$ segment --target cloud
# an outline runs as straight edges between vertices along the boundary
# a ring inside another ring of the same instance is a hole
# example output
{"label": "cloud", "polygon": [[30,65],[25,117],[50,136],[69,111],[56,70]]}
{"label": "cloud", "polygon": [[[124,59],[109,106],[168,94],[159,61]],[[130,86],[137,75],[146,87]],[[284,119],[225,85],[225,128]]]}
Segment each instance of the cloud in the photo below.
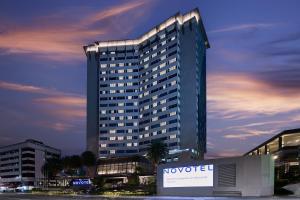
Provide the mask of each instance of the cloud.
{"label": "cloud", "polygon": [[226,27],[209,31],[209,33],[216,33],[233,32],[239,31],[252,30],[257,30],[259,29],[272,27],[276,24],[264,23],[255,23],[253,24],[243,24],[231,26]]}
{"label": "cloud", "polygon": [[[91,40],[95,40],[99,39],[105,35],[110,35],[117,31],[115,27],[110,24],[108,19],[112,18],[136,9],[147,8],[146,5],[147,1],[130,1],[130,2],[107,8],[100,10],[82,17],[83,19],[76,23],[68,21],[64,18],[65,16],[56,17],[56,24],[51,21],[47,21],[45,17],[41,22],[16,28],[8,26],[6,31],[0,33],[0,49],[5,50],[4,54],[14,54],[18,53],[33,54],[45,58],[55,60],[61,60],[80,59],[84,56],[82,46]],[[134,24],[133,21],[136,23],[140,18],[133,14],[131,16],[132,23],[122,26],[124,32],[128,31]],[[120,26],[125,18],[119,18]],[[95,27],[89,27],[97,23],[102,22]]]}
{"label": "cloud", "polygon": [[286,44],[284,43],[294,42],[300,40],[300,32],[296,32],[298,33],[292,33],[286,36],[283,36],[283,37],[272,40],[269,42],[267,43],[272,44]]}
{"label": "cloud", "polygon": [[49,94],[56,93],[56,91],[50,90],[48,89],[35,86],[21,84],[8,82],[2,81],[0,81],[0,87],[1,89],[10,90],[16,91],[29,93],[44,94]]}
{"label": "cloud", "polygon": [[35,100],[35,102],[40,103],[47,104],[51,104],[65,106],[73,106],[84,107],[86,104],[86,98],[82,97],[80,97],[74,96],[76,97],[68,96],[56,96],[54,97],[40,98]]}
{"label": "cloud", "polygon": [[53,89],[43,87],[39,87],[30,85],[25,85],[23,84],[0,81],[0,89],[10,90],[13,91],[25,93],[42,95],[44,97],[33,98],[32,102],[41,109],[41,112],[48,114],[55,118],[64,120],[84,119],[86,115],[85,105],[86,107],[86,97],[77,94],[64,92]]}
{"label": "cloud", "polygon": [[280,90],[275,86],[271,84],[272,82],[265,81],[252,75],[240,73],[230,73],[216,74],[217,73],[208,75],[208,109],[209,113],[215,115],[217,114],[222,115],[222,118],[226,118],[229,116],[236,117],[243,116],[247,118],[258,115],[272,115],[291,111],[300,110],[300,93],[287,87],[285,90]]}
{"label": "cloud", "polygon": [[[245,128],[241,130],[244,132],[245,133],[236,133],[226,134],[222,137],[229,139],[238,139],[245,140],[249,137],[255,137],[265,135],[272,135],[274,134],[274,130],[257,130],[255,129],[253,130]],[[242,131],[240,130],[242,129],[238,130],[235,131],[239,132]]]}

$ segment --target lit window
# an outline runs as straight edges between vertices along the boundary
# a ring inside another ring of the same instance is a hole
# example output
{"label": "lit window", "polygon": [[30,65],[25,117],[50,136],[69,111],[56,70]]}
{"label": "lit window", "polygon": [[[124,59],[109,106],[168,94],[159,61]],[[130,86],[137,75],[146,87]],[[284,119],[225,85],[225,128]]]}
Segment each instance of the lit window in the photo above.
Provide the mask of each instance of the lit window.
{"label": "lit window", "polygon": [[152,97],[152,100],[155,100],[159,97],[156,95]]}
{"label": "lit window", "polygon": [[106,110],[101,110],[101,114],[106,114]]}
{"label": "lit window", "polygon": [[146,126],[145,129],[146,131],[149,130],[149,126]]}
{"label": "lit window", "polygon": [[115,52],[113,51],[111,51],[110,54],[115,54]]}
{"label": "lit window", "polygon": [[110,150],[110,154],[115,154],[115,150]]}
{"label": "lit window", "polygon": [[114,137],[110,137],[110,140],[113,141],[117,138]]}
{"label": "lit window", "polygon": [[122,70],[118,70],[118,73],[124,73],[124,72],[123,68]]}
{"label": "lit window", "polygon": [[164,49],[160,51],[161,54],[167,51],[165,50],[167,49]]}
{"label": "lit window", "polygon": [[170,64],[176,61],[176,58],[172,58],[174,59],[169,60],[169,64]]}
{"label": "lit window", "polygon": [[162,111],[166,111],[166,107],[164,107],[163,106]]}
{"label": "lit window", "polygon": [[126,136],[127,140],[132,140],[132,136],[127,136],[127,138]]}
{"label": "lit window", "polygon": [[147,62],[149,59],[149,57],[146,57],[144,60],[144,62]]}
{"label": "lit window", "polygon": [[162,104],[166,103],[166,99],[162,100],[161,99],[160,104]]}
{"label": "lit window", "polygon": [[157,110],[153,110],[153,112],[151,113],[156,114],[157,112]]}
{"label": "lit window", "polygon": [[162,75],[166,74],[166,70],[164,70],[160,72],[160,75]]}
{"label": "lit window", "polygon": [[118,113],[124,113],[124,110],[118,110]]}
{"label": "lit window", "polygon": [[149,137],[149,133],[147,133],[145,134],[144,135],[145,138]]}
{"label": "lit window", "polygon": [[124,125],[124,123],[118,123],[118,127],[123,127]]}
{"label": "lit window", "polygon": [[174,135],[170,135],[170,139],[175,139],[176,138],[176,134],[172,134]]}
{"label": "lit window", "polygon": [[153,84],[153,86],[157,85],[157,81],[155,81],[151,84]]}
{"label": "lit window", "polygon": [[113,116],[109,118],[111,119],[109,120],[115,120],[115,117]]}
{"label": "lit window", "polygon": [[154,117],[153,116],[152,121],[157,121],[158,119],[158,117]]}
{"label": "lit window", "polygon": [[156,107],[157,106],[157,102],[155,102],[154,104],[153,102],[153,107]]}
{"label": "lit window", "polygon": [[166,129],[164,129],[163,128],[162,133],[166,133]]}
{"label": "lit window", "polygon": [[118,140],[123,140],[125,138],[122,136],[118,136]]}
{"label": "lit window", "polygon": [[161,44],[162,46],[166,44],[166,41],[163,41]]}
{"label": "lit window", "polygon": [[115,64],[110,64],[110,67],[115,67],[117,65]]}
{"label": "lit window", "polygon": [[177,115],[176,114],[175,110],[174,112],[171,112],[170,115],[171,116]]}
{"label": "lit window", "polygon": [[138,146],[138,143],[134,143],[134,146]]}
{"label": "lit window", "polygon": [[166,66],[166,65],[165,61],[164,63],[160,64],[160,68],[162,68]]}
{"label": "lit window", "polygon": [[[132,133],[132,129],[128,129],[128,133]],[[130,135],[130,137],[131,137],[131,136]]]}
{"label": "lit window", "polygon": [[134,106],[137,106],[138,104],[138,102],[134,102]]}
{"label": "lit window", "polygon": [[160,36],[160,39],[166,38],[164,37],[167,35],[163,34]]}
{"label": "lit window", "polygon": [[124,63],[119,63],[119,66],[122,67],[124,66]]}
{"label": "lit window", "polygon": [[152,72],[155,72],[158,68],[159,67],[154,67],[152,70]]}
{"label": "lit window", "polygon": [[169,71],[175,70],[176,68],[176,66],[173,66],[169,68]]}
{"label": "lit window", "polygon": [[166,55],[165,55],[161,57],[160,60],[162,61],[166,59]]}
{"label": "lit window", "polygon": [[157,45],[153,46],[152,50],[156,50],[157,49]]}
{"label": "lit window", "polygon": [[176,81],[175,80],[171,82],[171,84],[172,86],[176,84]]}
{"label": "lit window", "polygon": [[132,118],[132,116],[127,116],[127,119],[131,120]]}
{"label": "lit window", "polygon": [[107,64],[101,64],[101,66],[100,64],[101,68],[106,68],[107,66]]}
{"label": "lit window", "polygon": [[100,147],[106,147],[108,145],[104,144],[100,144]]}
{"label": "lit window", "polygon": [[127,143],[127,146],[130,147],[132,146],[132,143]]}
{"label": "lit window", "polygon": [[134,122],[134,126],[137,126],[139,124],[136,122]]}
{"label": "lit window", "polygon": [[160,126],[162,126],[166,125],[166,122],[162,122],[161,121]]}
{"label": "lit window", "polygon": [[171,41],[175,40],[176,37],[174,35],[171,39]]}
{"label": "lit window", "polygon": [[133,69],[127,69],[127,72],[133,72]]}

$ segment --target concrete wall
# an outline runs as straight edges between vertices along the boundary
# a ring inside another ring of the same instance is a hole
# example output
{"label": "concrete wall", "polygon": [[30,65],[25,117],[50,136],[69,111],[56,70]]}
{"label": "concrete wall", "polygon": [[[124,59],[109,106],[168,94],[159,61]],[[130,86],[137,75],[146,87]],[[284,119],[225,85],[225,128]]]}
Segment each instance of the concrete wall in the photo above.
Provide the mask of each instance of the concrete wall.
{"label": "concrete wall", "polygon": [[86,150],[92,151],[98,158],[98,145],[99,137],[98,139],[99,133],[98,121],[99,115],[98,104],[99,100],[98,79],[98,73],[99,61],[98,54],[95,52],[89,52],[87,56],[87,110],[87,136],[86,140],[87,144]]}
{"label": "concrete wall", "polygon": [[[159,165],[157,172],[157,190],[159,195],[184,196],[271,196],[274,192],[274,160],[268,155],[261,156],[239,157],[217,159],[198,161],[170,163]],[[213,187],[177,187],[163,188],[163,169],[190,166],[208,165],[213,163]]]}

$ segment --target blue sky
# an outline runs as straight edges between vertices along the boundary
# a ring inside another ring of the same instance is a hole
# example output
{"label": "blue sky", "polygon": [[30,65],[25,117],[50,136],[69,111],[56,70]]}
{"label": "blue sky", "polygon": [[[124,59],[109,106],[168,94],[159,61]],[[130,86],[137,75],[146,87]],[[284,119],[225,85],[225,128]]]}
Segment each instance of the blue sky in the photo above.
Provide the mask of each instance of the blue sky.
{"label": "blue sky", "polygon": [[233,0],[220,1],[214,0],[166,0],[162,1],[154,0],[113,0],[109,1],[99,0],[50,0],[41,1],[37,0],[18,1],[14,0],[1,0],[0,6],[0,146],[30,138],[41,140],[50,145],[60,148],[67,154],[79,153],[85,149],[85,122],[86,60],[82,46],[99,40],[134,38],[141,35],[159,23],[178,12],[186,12],[196,7],[200,10],[211,46],[207,53],[208,145],[208,157],[240,155],[282,130],[300,127],[300,21],[299,12],[300,2],[296,0],[247,0],[243,1]]}

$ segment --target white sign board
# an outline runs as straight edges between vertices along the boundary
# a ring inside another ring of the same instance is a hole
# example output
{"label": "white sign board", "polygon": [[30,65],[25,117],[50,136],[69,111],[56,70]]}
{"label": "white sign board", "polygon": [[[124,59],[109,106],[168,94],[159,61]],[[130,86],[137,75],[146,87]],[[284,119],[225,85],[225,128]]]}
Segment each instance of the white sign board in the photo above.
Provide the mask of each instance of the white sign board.
{"label": "white sign board", "polygon": [[213,187],[213,165],[211,164],[209,165],[204,165],[188,166],[172,168],[167,168],[163,169],[163,186],[164,188],[177,187]]}

